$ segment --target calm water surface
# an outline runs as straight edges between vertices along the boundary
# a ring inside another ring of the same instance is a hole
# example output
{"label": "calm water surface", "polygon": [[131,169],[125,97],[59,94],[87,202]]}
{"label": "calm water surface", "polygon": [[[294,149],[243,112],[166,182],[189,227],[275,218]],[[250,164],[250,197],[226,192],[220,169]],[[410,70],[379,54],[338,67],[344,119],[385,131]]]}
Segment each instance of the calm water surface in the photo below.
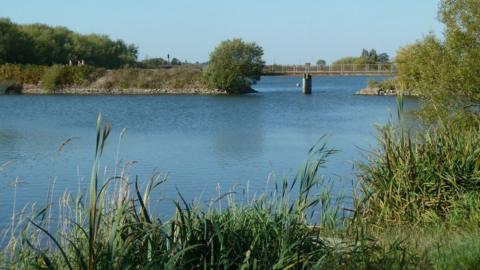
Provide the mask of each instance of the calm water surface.
{"label": "calm water surface", "polygon": [[[173,207],[169,199],[176,197],[176,187],[187,200],[215,198],[218,183],[225,190],[237,184],[244,185],[249,182],[252,190],[262,190],[270,173],[275,172],[277,176],[292,176],[306,159],[308,150],[324,133],[329,135],[328,144],[341,151],[329,161],[322,174],[334,180],[334,189],[340,193],[349,193],[352,187],[353,173],[353,161],[361,158],[361,151],[357,148],[369,148],[374,142],[375,124],[384,123],[395,110],[395,97],[370,97],[353,95],[355,91],[365,86],[369,77],[315,77],[313,81],[313,95],[304,97],[296,86],[300,79],[292,77],[265,77],[254,87],[261,93],[251,95],[227,97],[199,96],[0,96],[0,166],[6,162],[11,162],[0,169],[0,225],[5,225],[11,215],[15,191],[11,184],[17,177],[21,182],[16,191],[16,208],[37,200],[42,205],[45,201],[50,183],[54,183],[54,199],[66,189],[74,192],[85,187],[88,180],[95,144],[95,125],[97,115],[100,111],[114,127],[102,165],[108,167],[107,174],[113,175],[116,152],[123,163],[131,161],[137,162],[129,168],[129,174],[145,180],[155,172],[168,173],[168,182],[160,187],[161,197],[166,198],[155,207],[166,213]],[[118,148],[119,133],[126,127],[125,139]],[[73,138],[60,153],[57,149],[67,138]],[[415,101],[407,100],[409,106],[415,106]]]}

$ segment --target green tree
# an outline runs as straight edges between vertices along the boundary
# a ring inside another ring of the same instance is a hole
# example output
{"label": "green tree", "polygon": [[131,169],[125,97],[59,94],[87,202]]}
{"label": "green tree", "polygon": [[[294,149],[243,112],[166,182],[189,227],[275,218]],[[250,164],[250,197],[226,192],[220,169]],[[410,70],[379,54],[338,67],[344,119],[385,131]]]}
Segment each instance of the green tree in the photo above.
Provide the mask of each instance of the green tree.
{"label": "green tree", "polygon": [[325,66],[326,65],[326,61],[322,59],[318,59],[320,60],[317,60],[316,64],[319,66]]}
{"label": "green tree", "polygon": [[358,57],[345,57],[340,59],[333,62],[334,65],[347,64],[363,65],[370,64],[387,63],[389,62],[389,58],[388,54],[385,53],[377,54],[377,52],[374,48],[369,51],[367,49],[363,49],[360,56]]}
{"label": "green tree", "polygon": [[7,63],[27,63],[32,58],[33,52],[31,46],[31,41],[28,36],[19,29],[18,26],[13,23],[8,19],[4,18],[0,18],[0,64]]}
{"label": "green tree", "polygon": [[74,32],[64,27],[53,27],[43,24],[38,24],[18,25],[12,22],[8,19],[0,19],[0,63],[12,63],[44,65],[67,64],[71,60],[75,62],[83,59],[88,65],[112,68],[117,68],[132,65],[136,63],[138,52],[137,47],[132,44],[127,44],[121,40],[113,40],[105,35],[83,35]]}
{"label": "green tree", "polygon": [[171,64],[172,65],[181,65],[182,64],[180,60],[174,57],[173,59],[172,57]]}
{"label": "green tree", "polygon": [[162,67],[168,64],[166,60],[162,58],[149,58],[151,59],[146,59],[138,63],[137,65],[141,68],[153,69]]}
{"label": "green tree", "polygon": [[254,43],[247,43],[240,39],[225,40],[211,53],[209,63],[205,73],[205,79],[208,86],[214,88],[225,90],[231,93],[243,93],[251,90],[251,86],[257,82],[260,78],[264,64],[263,57],[263,49],[258,45]]}
{"label": "green tree", "polygon": [[473,105],[478,105],[480,101],[480,57],[480,0],[442,0],[439,13],[440,21],[445,24],[445,39],[441,40],[431,34],[414,44],[401,49],[398,54],[396,60],[398,64],[398,77],[402,84],[413,89],[425,98],[424,108],[426,113],[433,116],[442,115],[449,115],[451,111],[460,111]]}
{"label": "green tree", "polygon": [[389,63],[390,59],[389,55],[386,53],[380,53],[382,54],[378,55],[377,60],[378,63]]}
{"label": "green tree", "polygon": [[369,53],[368,59],[369,63],[373,63],[371,64],[377,63],[378,55],[375,49],[371,49],[371,51]]}

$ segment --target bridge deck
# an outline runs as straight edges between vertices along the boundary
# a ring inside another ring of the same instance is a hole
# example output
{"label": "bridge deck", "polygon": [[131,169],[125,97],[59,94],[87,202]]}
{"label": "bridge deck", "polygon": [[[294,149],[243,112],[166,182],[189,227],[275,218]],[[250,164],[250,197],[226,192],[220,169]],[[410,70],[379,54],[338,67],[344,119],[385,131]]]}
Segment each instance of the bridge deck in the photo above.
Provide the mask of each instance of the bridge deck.
{"label": "bridge deck", "polygon": [[395,64],[342,64],[340,65],[318,65],[314,66],[306,65],[270,65],[264,66],[263,74],[268,75],[300,75],[305,73],[309,73],[315,75],[339,75],[352,76],[359,75],[357,76],[368,75],[372,76],[379,75],[395,75],[397,71]]}

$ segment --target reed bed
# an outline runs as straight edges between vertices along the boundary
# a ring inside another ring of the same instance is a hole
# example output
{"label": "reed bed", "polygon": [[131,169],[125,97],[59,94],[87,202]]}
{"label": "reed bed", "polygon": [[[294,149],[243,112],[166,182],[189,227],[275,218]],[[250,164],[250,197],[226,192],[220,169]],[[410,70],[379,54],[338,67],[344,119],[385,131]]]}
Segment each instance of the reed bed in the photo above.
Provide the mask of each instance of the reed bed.
{"label": "reed bed", "polygon": [[51,230],[48,217],[51,210],[51,204],[39,210],[35,207],[21,211],[0,259],[1,265],[6,268],[24,269],[316,269],[326,268],[355,269],[377,268],[386,264],[399,269],[414,263],[413,256],[401,261],[395,259],[406,252],[405,247],[396,242],[388,247],[380,246],[377,241],[357,232],[356,237],[349,237],[343,233],[340,211],[342,203],[331,196],[329,191],[321,188],[322,178],[316,175],[335,151],[322,141],[310,150],[310,158],[293,179],[276,180],[274,189],[245,202],[243,192],[233,190],[218,197],[207,206],[196,203],[189,203],[179,194],[175,202],[176,212],[170,219],[162,220],[152,214],[149,206],[153,190],[166,180],[156,175],[142,185],[139,179],[132,180],[125,174],[102,180],[99,173],[100,160],[110,133],[110,126],[103,124],[98,118],[96,147],[88,194],[74,195],[67,193],[59,200],[60,216],[56,225]]}
{"label": "reed bed", "polygon": [[8,269],[474,269],[480,261],[478,183],[480,172],[480,144],[478,115],[466,121],[439,122],[428,129],[420,130],[413,134],[403,128],[401,118],[403,105],[399,100],[399,125],[389,124],[379,130],[379,146],[375,152],[368,154],[368,161],[358,165],[358,180],[361,187],[360,194],[354,195],[353,209],[340,198],[334,197],[318,173],[335,150],[327,146],[323,137],[309,152],[309,159],[294,178],[274,179],[272,189],[252,198],[245,196],[246,190],[238,187],[212,199],[210,203],[187,202],[179,192],[173,204],[176,210],[174,215],[162,219],[154,215],[150,206],[154,190],[167,180],[155,174],[146,181],[130,177],[122,170],[112,177],[102,176],[100,166],[101,158],[110,134],[110,127],[98,116],[95,152],[88,192],[76,194],[65,193],[58,203],[60,217],[57,222],[51,223],[53,199],[43,209],[31,204],[21,209],[5,236],[6,240],[0,258],[0,267]]}

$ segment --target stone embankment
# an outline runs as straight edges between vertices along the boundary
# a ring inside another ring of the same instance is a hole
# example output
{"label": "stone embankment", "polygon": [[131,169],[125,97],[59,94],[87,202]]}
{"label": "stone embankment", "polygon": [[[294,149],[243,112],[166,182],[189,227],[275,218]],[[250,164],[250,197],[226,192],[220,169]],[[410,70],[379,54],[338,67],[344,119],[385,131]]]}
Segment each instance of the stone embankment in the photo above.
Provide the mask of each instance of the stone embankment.
{"label": "stone embankment", "polygon": [[59,95],[227,95],[228,93],[223,90],[214,89],[196,88],[174,89],[167,88],[159,89],[139,89],[135,88],[131,89],[106,89],[86,88],[77,87],[73,88],[66,88],[53,91],[37,88],[26,88],[22,89],[22,94],[31,95],[46,95],[50,94]]}
{"label": "stone embankment", "polygon": [[[355,93],[355,95],[359,95],[378,96],[396,96],[399,92],[400,91],[388,89],[384,89],[377,87],[368,87],[360,90]],[[403,95],[406,96],[417,96],[411,91],[403,91]]]}
{"label": "stone embankment", "polygon": [[37,95],[225,95],[229,94],[227,91],[223,90],[198,87],[193,86],[180,89],[171,88],[151,89],[130,88],[126,89],[108,89],[88,87],[71,87],[55,90],[48,90],[36,85],[27,84],[21,85],[3,83],[5,84],[0,84],[0,94],[14,94]]}

